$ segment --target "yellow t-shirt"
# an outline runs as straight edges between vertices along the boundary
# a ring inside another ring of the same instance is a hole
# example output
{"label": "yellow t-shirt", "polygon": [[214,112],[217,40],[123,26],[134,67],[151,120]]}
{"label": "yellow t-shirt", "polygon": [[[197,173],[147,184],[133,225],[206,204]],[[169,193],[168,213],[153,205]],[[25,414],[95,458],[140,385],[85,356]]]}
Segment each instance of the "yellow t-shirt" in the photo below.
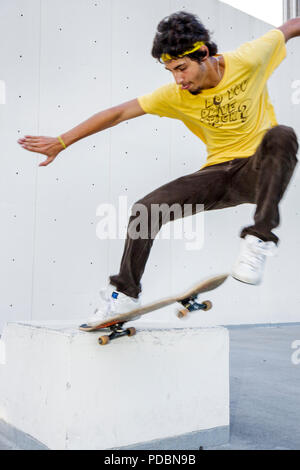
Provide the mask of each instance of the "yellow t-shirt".
{"label": "yellow t-shirt", "polygon": [[163,86],[151,93],[138,98],[141,107],[147,113],[180,120],[197,136],[206,144],[208,156],[206,163],[202,168],[238,158],[244,158],[252,156],[261,142],[266,131],[277,124],[275,113],[268,94],[267,81],[273,72],[286,56],[285,36],[279,29],[274,29],[257,39],[243,44],[235,50],[222,54],[225,62],[225,71],[221,81],[216,87],[203,90],[200,95],[191,95],[188,90],[181,90],[180,86],[175,83],[170,83]]}

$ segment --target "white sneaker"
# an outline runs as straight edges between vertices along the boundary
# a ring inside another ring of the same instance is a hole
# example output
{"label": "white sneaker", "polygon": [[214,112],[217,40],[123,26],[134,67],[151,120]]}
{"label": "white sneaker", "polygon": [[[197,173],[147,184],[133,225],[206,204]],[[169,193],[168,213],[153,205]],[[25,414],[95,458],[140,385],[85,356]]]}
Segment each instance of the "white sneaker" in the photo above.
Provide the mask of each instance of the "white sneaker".
{"label": "white sneaker", "polygon": [[140,307],[141,303],[140,299],[136,299],[128,296],[116,290],[110,283],[107,288],[100,289],[100,298],[99,307],[95,311],[93,315],[88,319],[87,324],[88,326],[92,327],[96,326],[103,321],[108,320],[116,315],[123,314]]}
{"label": "white sneaker", "polygon": [[266,256],[273,256],[277,247],[273,241],[265,242],[252,235],[247,235],[242,241],[241,251],[237,261],[232,271],[232,277],[242,282],[254,285],[259,285],[262,280]]}

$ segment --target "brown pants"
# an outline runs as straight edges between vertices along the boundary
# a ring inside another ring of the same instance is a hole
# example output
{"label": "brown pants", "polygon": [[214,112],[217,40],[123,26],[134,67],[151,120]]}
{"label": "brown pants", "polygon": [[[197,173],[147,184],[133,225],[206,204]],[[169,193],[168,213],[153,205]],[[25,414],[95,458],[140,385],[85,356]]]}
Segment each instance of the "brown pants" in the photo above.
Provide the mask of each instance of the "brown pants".
{"label": "brown pants", "polygon": [[[298,142],[297,137],[293,129],[287,126],[279,125],[267,131],[259,147],[252,157],[235,159],[231,161],[207,167],[189,175],[181,177],[155,190],[136,203],[145,205],[149,215],[149,228],[151,221],[151,204],[166,204],[170,206],[177,203],[181,205],[190,204],[193,209],[193,214],[197,212],[196,204],[203,204],[205,211],[221,209],[235,206],[246,203],[256,204],[254,224],[243,229],[240,235],[243,239],[248,233],[266,241],[273,241],[277,244],[279,239],[271,230],[278,226],[280,221],[279,212],[279,204],[288,185],[297,163]],[[130,236],[130,227],[137,216],[133,206],[133,214],[129,221],[126,241],[119,274],[110,277],[111,284],[115,286],[117,290],[137,299],[141,291],[141,280],[150,252],[155,237],[155,233],[145,239],[140,238],[134,239]],[[164,223],[163,217],[157,225],[156,235]]]}

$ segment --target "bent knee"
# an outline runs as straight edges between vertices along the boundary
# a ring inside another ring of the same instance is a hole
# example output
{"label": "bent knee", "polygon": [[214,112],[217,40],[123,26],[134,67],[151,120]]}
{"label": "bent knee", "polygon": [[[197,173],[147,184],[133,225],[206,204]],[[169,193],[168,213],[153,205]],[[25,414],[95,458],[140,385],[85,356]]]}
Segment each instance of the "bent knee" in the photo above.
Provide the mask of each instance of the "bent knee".
{"label": "bent knee", "polygon": [[278,125],[269,130],[265,135],[263,141],[263,147],[274,156],[280,154],[284,157],[288,158],[292,156],[296,157],[299,148],[298,139],[296,134],[293,128],[285,125]]}

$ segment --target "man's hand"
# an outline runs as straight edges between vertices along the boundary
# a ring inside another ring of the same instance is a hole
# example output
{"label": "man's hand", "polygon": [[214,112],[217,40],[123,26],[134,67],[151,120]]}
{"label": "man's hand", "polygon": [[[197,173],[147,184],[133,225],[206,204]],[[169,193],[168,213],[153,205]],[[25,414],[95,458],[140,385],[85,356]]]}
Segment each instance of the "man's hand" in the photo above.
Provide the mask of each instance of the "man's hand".
{"label": "man's hand", "polygon": [[296,18],[291,19],[282,25],[281,27],[277,28],[278,29],[282,31],[285,37],[286,42],[292,38],[300,36],[300,17],[296,17]]}
{"label": "man's hand", "polygon": [[47,159],[43,162],[38,165],[40,166],[46,166],[50,164],[57,156],[63,149],[61,144],[58,139],[53,137],[33,136],[26,135],[25,137],[18,140],[18,143],[25,149],[29,151],[39,153],[47,156]]}

